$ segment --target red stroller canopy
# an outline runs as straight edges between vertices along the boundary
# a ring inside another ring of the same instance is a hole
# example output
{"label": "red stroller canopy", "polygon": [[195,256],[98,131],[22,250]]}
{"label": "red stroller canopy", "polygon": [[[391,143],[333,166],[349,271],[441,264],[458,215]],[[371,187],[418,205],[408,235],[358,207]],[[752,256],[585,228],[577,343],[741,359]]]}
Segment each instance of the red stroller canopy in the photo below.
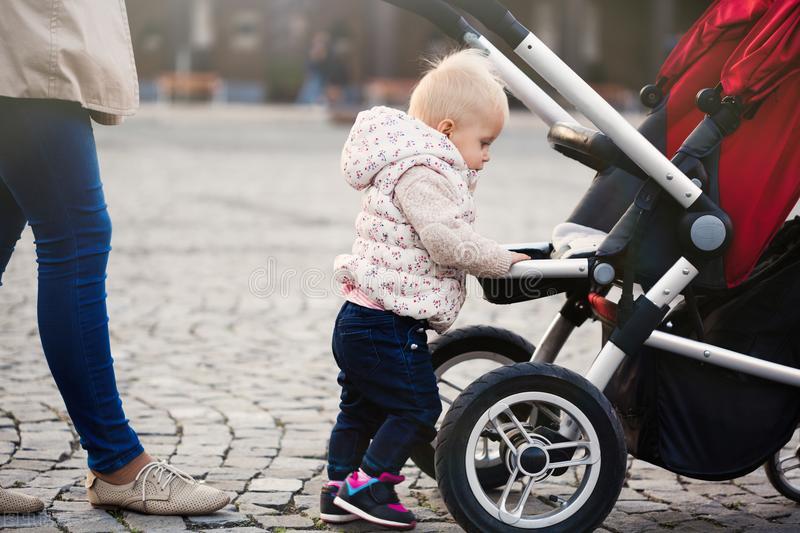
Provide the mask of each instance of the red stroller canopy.
{"label": "red stroller canopy", "polygon": [[738,43],[722,66],[719,77],[726,94],[737,95],[747,104],[756,103],[773,91],[781,82],[790,77],[800,69],[800,0],[716,0],[684,36],[664,63],[659,74],[659,79],[666,78],[665,91],[705,54],[728,48],[720,44],[728,42]]}
{"label": "red stroller canopy", "polygon": [[720,205],[733,220],[734,240],[725,257],[725,277],[728,286],[735,286],[745,280],[758,258],[800,197],[800,151],[797,146],[800,135],[800,108],[797,101],[800,96],[800,0],[716,0],[687,32],[662,66],[659,75],[663,91],[670,93],[667,105],[667,155],[671,157],[702,118],[702,113],[695,107],[695,95],[700,90],[722,83],[723,95],[738,96],[745,106],[747,120],[722,143],[718,172]]}

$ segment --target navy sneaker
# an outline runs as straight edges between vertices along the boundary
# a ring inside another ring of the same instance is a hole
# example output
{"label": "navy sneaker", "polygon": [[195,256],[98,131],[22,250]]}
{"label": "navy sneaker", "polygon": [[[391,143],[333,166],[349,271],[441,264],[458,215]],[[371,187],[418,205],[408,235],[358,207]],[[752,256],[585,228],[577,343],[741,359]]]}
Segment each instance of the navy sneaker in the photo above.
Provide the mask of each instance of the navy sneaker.
{"label": "navy sneaker", "polygon": [[385,473],[377,478],[370,477],[361,470],[350,475],[339,490],[334,502],[340,508],[372,523],[395,529],[413,529],[416,525],[416,517],[401,504],[395,490],[394,485],[401,483],[405,478],[401,476]]}
{"label": "navy sneaker", "polygon": [[335,524],[351,522],[360,519],[356,515],[346,511],[334,504],[334,502],[339,490],[339,486],[335,484],[329,483],[322,487],[320,495],[320,519],[325,522]]}

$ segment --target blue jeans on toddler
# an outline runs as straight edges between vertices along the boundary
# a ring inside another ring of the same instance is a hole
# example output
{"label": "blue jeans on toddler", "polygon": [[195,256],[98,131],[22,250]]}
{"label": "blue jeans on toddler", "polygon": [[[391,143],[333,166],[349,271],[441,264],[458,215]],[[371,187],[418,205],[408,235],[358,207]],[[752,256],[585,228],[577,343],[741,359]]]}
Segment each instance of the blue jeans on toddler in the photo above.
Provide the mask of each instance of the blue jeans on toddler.
{"label": "blue jeans on toddler", "polygon": [[105,204],[93,134],[88,112],[77,103],[51,100],[21,99],[0,97],[0,279],[26,223],[31,225],[35,239],[38,268],[38,319],[41,342],[49,366],[83,446],[88,451],[90,469],[105,473],[120,469],[144,451],[124,414],[116,384],[110,347],[105,292],[106,267],[110,249],[111,223]]}
{"label": "blue jeans on toddler", "polygon": [[340,370],[338,381],[341,387],[340,412],[330,438],[328,457],[328,475],[330,480],[343,480],[347,475],[360,467],[369,475],[378,476],[385,471],[397,475],[416,445],[431,441],[436,435],[435,424],[442,409],[426,335],[427,321],[397,315],[389,311],[372,310],[346,301],[335,322],[332,345],[333,353]]}

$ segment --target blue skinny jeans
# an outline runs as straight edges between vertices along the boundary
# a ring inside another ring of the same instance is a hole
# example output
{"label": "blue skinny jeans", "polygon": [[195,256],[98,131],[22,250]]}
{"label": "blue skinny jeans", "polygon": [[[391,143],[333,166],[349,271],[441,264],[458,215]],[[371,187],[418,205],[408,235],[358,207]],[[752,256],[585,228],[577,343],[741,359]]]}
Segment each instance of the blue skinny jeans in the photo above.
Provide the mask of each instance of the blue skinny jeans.
{"label": "blue skinny jeans", "polygon": [[143,452],[143,448],[125,416],[116,384],[110,347],[106,306],[105,279],[111,236],[111,223],[105,204],[93,134],[88,112],[76,103],[51,100],[20,99],[0,97],[0,280],[25,225],[29,223],[34,234],[38,267],[38,322],[42,346],[49,366],[88,457],[89,468],[102,473],[114,472]]}

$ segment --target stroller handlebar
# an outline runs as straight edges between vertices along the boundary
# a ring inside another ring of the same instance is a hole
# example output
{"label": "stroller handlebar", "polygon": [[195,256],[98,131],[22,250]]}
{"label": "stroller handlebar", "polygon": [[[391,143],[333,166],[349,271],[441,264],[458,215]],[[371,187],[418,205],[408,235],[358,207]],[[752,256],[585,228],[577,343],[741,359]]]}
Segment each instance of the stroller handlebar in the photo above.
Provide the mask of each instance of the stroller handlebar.
{"label": "stroller handlebar", "polygon": [[463,42],[463,36],[469,32],[477,34],[479,33],[471,27],[464,18],[451,7],[441,0],[384,0],[385,2],[406,10],[413,12],[429,20],[449,36],[459,42]]}
{"label": "stroller handlebar", "polygon": [[450,3],[471,14],[492,31],[498,35],[514,49],[528,36],[529,32],[527,28],[520,24],[509,10],[496,0],[448,0]]}

